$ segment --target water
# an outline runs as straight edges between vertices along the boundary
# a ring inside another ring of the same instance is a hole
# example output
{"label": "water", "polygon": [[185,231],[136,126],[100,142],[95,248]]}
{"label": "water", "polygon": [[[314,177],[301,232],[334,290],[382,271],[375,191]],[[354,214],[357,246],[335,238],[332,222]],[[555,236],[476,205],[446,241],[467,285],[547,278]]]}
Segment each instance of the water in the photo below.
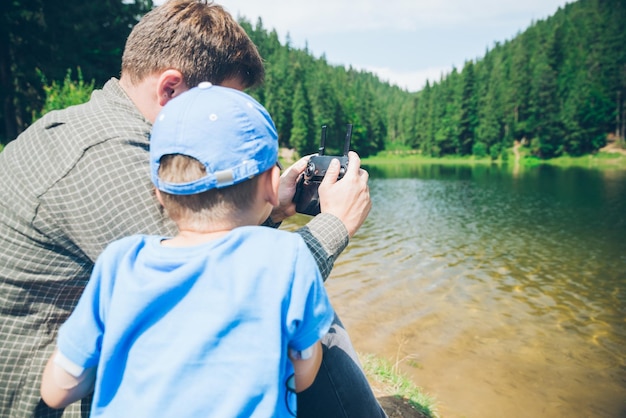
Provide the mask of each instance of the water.
{"label": "water", "polygon": [[[626,417],[626,172],[540,167],[515,171],[485,166],[405,165],[384,170],[369,167],[373,208],[370,216],[338,261],[326,285],[334,305],[347,328],[358,351],[377,354],[400,364],[401,370],[419,386],[436,397],[442,417]],[[299,215],[292,223],[292,227],[305,223],[307,218]]]}

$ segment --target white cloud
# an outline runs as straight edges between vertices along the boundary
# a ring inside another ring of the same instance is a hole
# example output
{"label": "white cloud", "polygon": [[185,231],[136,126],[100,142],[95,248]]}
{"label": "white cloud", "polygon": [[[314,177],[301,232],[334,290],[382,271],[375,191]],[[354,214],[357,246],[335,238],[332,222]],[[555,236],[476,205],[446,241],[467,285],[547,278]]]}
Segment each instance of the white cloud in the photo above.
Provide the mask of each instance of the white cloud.
{"label": "white cloud", "polygon": [[[491,48],[496,41],[504,42],[527,28],[533,22],[547,17],[572,0],[420,0],[388,0],[384,2],[369,0],[320,0],[307,2],[290,0],[216,0],[234,15],[244,17],[254,25],[260,16],[265,29],[277,31],[283,43],[289,33],[293,47],[302,48],[307,44],[310,50],[317,58],[324,54],[332,65],[341,65],[364,69],[378,75],[383,79],[412,91],[421,89],[426,79],[437,82],[443,73],[449,73],[453,66],[462,67],[465,61],[482,57],[487,48]],[[154,4],[160,4],[165,0],[157,0]]]}
{"label": "white cloud", "polygon": [[505,20],[517,24],[521,15],[525,20],[544,18],[554,13],[557,7],[567,2],[563,0],[477,0],[470,2],[466,0],[389,0],[385,2],[370,0],[351,1],[347,0],[320,0],[313,2],[306,2],[283,0],[262,1],[248,0],[239,1],[224,0],[219,3],[235,15],[241,15],[255,22],[258,16],[263,16],[264,26],[274,28],[283,35],[288,32],[305,32],[311,35],[322,33],[340,33],[358,30],[394,30],[413,31],[435,26],[476,25]]}

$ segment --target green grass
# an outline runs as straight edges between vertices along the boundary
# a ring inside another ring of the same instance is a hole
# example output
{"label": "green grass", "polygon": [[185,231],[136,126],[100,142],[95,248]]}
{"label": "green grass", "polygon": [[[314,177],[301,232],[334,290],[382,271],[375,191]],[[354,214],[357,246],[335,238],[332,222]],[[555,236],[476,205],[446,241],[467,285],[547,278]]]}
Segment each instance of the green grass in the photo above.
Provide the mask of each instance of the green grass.
{"label": "green grass", "polygon": [[439,417],[435,405],[435,401],[431,396],[427,394],[399,371],[397,365],[393,365],[388,361],[371,354],[358,354],[364,370],[369,379],[380,383],[390,395],[404,399],[415,409],[427,417],[435,418]]}
{"label": "green grass", "polygon": [[472,156],[467,156],[463,157],[459,156],[447,156],[439,158],[425,156],[414,151],[405,151],[391,152],[383,151],[374,156],[361,159],[363,164],[372,164],[376,165],[381,164],[396,164],[399,162],[403,162],[415,164],[423,163],[424,164],[447,164],[478,164],[493,163],[490,157],[479,158]]}
{"label": "green grass", "polygon": [[[525,148],[520,154],[520,165],[530,167],[544,164],[562,167],[579,167],[599,169],[603,170],[626,169],[626,155],[617,153],[600,152],[592,154],[576,157],[570,156],[563,156],[551,159],[543,160],[529,155]],[[376,155],[362,159],[362,164],[375,165],[382,165],[403,163],[418,164],[501,164],[505,163],[502,159],[492,160],[490,157],[478,158],[474,156],[449,156],[438,158],[421,155],[415,151],[402,151],[390,152],[384,151]],[[508,158],[507,165],[513,167],[515,164],[515,157],[511,150],[507,150]]]}
{"label": "green grass", "polygon": [[566,167],[584,167],[602,169],[626,169],[626,155],[613,153],[600,152],[596,154],[577,157],[568,156],[564,156],[549,160],[545,163],[557,166]]}

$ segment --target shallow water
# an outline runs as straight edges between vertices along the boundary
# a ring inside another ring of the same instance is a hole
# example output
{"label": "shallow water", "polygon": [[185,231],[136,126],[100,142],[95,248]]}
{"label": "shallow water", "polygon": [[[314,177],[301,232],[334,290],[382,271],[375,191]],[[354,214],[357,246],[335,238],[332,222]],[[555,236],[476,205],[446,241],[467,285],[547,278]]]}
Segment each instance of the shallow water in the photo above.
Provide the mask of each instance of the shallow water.
{"label": "shallow water", "polygon": [[[326,288],[358,351],[375,353],[401,365],[401,370],[423,389],[437,398],[439,412],[444,417],[626,417],[626,172],[540,167],[514,172],[496,167],[406,165],[385,170],[369,168],[373,208],[369,218],[336,263]],[[300,215],[284,226],[290,229],[302,224],[308,219]]]}

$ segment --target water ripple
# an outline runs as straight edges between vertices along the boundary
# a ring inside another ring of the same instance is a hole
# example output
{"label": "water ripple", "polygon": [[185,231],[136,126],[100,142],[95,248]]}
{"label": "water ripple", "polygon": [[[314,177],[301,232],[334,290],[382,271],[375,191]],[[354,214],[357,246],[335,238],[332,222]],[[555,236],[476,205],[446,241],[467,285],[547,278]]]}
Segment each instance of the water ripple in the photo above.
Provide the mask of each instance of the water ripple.
{"label": "water ripple", "polygon": [[[431,388],[448,404],[449,416],[520,416],[521,409],[533,416],[612,416],[608,411],[615,411],[613,394],[626,392],[626,319],[626,175],[540,170],[516,177],[488,170],[444,169],[430,170],[417,168],[410,178],[370,178],[370,189],[373,205],[369,218],[336,263],[327,286],[333,302],[359,350],[376,352],[392,358],[411,356],[421,367],[406,369],[422,387]],[[305,217],[297,217],[285,226],[294,228],[307,222]]]}

